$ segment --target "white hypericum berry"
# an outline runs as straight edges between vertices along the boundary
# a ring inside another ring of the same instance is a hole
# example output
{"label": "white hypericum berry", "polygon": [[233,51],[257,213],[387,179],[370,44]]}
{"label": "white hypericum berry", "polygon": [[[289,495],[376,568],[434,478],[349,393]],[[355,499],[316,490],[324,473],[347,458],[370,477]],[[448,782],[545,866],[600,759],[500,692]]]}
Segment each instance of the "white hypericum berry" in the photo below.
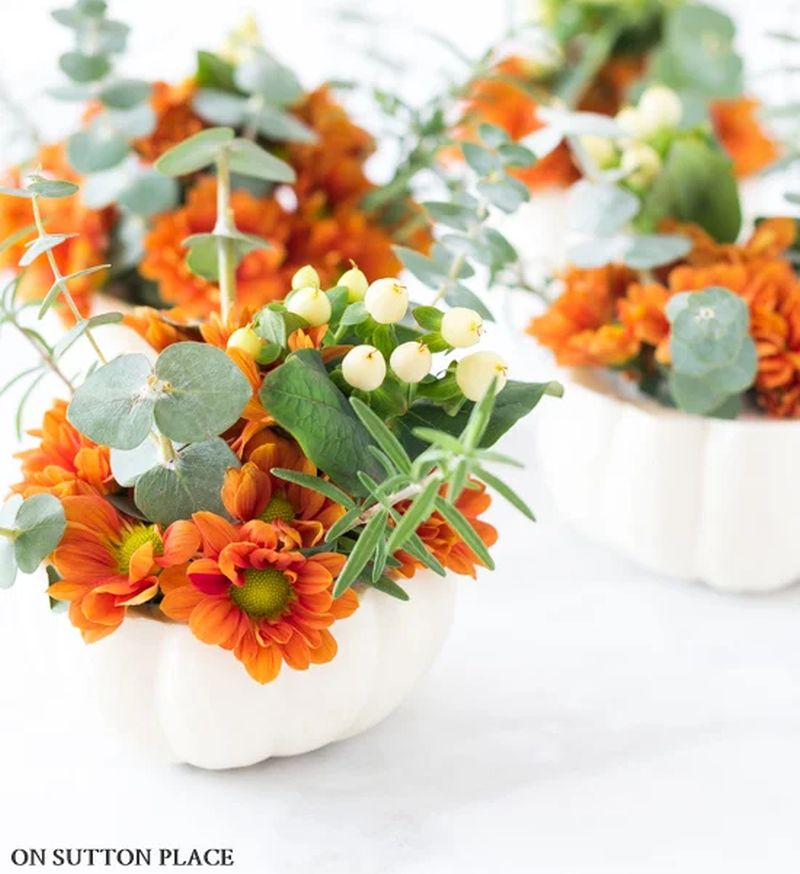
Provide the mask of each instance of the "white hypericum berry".
{"label": "white hypericum berry", "polygon": [[348,288],[348,299],[351,303],[363,300],[365,296],[368,286],[368,281],[365,274],[355,265],[347,271],[339,278],[337,285]]}
{"label": "white hypericum berry", "polygon": [[402,320],[408,309],[409,298],[406,286],[394,278],[385,278],[374,281],[368,288],[364,298],[364,305],[369,315],[377,322],[381,324],[393,324]]}
{"label": "white hypericum berry", "polygon": [[625,107],[616,115],[615,120],[617,124],[628,137],[637,140],[644,139],[647,135],[647,129],[643,119],[640,113],[636,108],[630,107]]}
{"label": "white hypericum berry", "polygon": [[660,157],[654,149],[645,143],[631,143],[623,152],[620,167],[623,172],[628,183],[635,188],[642,189],[647,187],[660,172],[662,165]]}
{"label": "white hypericum berry", "polygon": [[287,310],[303,318],[310,326],[315,327],[328,323],[331,316],[332,308],[330,300],[326,293],[318,288],[310,287],[305,287],[297,290],[289,296],[286,302]]}
{"label": "white hypericum berry", "polygon": [[305,265],[297,270],[291,280],[291,289],[296,290],[308,287],[320,289],[320,279],[316,270],[310,265]]}
{"label": "white hypericum berry", "polygon": [[401,380],[407,383],[416,384],[423,380],[430,372],[432,364],[432,355],[428,347],[423,343],[415,341],[408,341],[398,346],[392,353],[390,357],[390,366],[395,375]]}
{"label": "white hypericum berry", "polygon": [[671,89],[662,85],[656,85],[648,88],[643,92],[638,104],[638,112],[648,135],[677,127],[683,115],[683,105],[679,96]]}
{"label": "white hypericum berry", "polygon": [[580,137],[580,143],[599,169],[605,169],[615,164],[617,157],[617,150],[612,140],[605,137],[593,135],[585,135]]}
{"label": "white hypericum berry", "polygon": [[440,332],[444,340],[451,346],[455,348],[466,348],[474,345],[479,342],[483,326],[483,321],[480,315],[472,309],[461,307],[455,307],[444,314],[441,324]]}
{"label": "white hypericum berry", "polygon": [[264,340],[257,335],[251,327],[242,327],[232,333],[227,343],[227,349],[237,349],[245,353],[253,359],[257,358],[264,346]]}
{"label": "white hypericum berry", "polygon": [[374,347],[366,344],[354,347],[345,356],[342,361],[342,373],[346,382],[353,387],[367,392],[375,390],[381,386],[386,376],[386,363],[381,352]]}
{"label": "white hypericum berry", "polygon": [[506,386],[508,368],[506,362],[494,352],[483,351],[472,353],[460,360],[456,368],[456,382],[467,399],[476,402],[482,399],[490,387],[492,380],[496,380],[496,394]]}

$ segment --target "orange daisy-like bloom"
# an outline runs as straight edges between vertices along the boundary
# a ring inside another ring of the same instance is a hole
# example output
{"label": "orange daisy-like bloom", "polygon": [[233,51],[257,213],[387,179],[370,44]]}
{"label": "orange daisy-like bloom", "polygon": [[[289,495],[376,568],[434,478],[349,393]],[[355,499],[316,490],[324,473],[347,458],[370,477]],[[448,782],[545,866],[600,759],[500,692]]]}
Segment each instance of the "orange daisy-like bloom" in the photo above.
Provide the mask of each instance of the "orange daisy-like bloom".
{"label": "orange daisy-like bloom", "polygon": [[716,101],[711,106],[712,123],[716,134],[722,145],[733,161],[736,175],[742,177],[753,175],[776,160],[779,155],[778,144],[766,134],[758,121],[757,112],[760,106],[759,101],[744,97],[729,100]]}
{"label": "orange daisy-like bloom", "polygon": [[284,662],[298,671],[333,659],[337,651],[336,642],[329,629],[333,622],[351,615],[358,606],[357,596],[350,590],[337,600],[332,597],[332,586],[346,559],[338,553],[317,553],[308,557],[296,550],[296,534],[281,521],[271,524],[256,519],[237,527],[219,516],[203,512],[192,517],[202,537],[203,558],[192,562],[187,569],[188,584],[168,585],[160,609],[173,620],[188,623],[191,630],[201,641],[231,650],[255,680],[266,684],[277,677]]}
{"label": "orange daisy-like bloom", "polygon": [[670,325],[666,313],[666,306],[670,296],[670,290],[657,283],[641,284],[635,283],[628,288],[626,296],[618,300],[618,311],[620,322],[635,340],[657,348],[657,359],[665,363],[669,360],[668,342],[670,330]]}
{"label": "orange daisy-like bloom", "polygon": [[164,153],[174,146],[205,128],[207,124],[192,110],[191,101],[197,87],[192,79],[178,85],[171,85],[160,81],[154,83],[150,101],[156,116],[155,127],[149,135],[133,141],[133,147],[144,160],[154,162]]}
{"label": "orange daisy-like bloom", "polygon": [[128,608],[146,603],[158,593],[160,582],[171,581],[173,585],[184,579],[185,565],[199,550],[200,538],[196,528],[188,521],[175,522],[164,531],[159,527],[125,519],[105,500],[97,496],[73,496],[62,499],[67,524],[63,539],[53,554],[52,560],[62,579],[48,588],[51,598],[70,602],[69,616],[74,626],[80,629],[86,642],[94,642],[113,632],[124,620]]}
{"label": "orange daisy-like bloom", "polygon": [[[543,127],[538,115],[539,105],[523,86],[527,76],[528,65],[521,57],[509,57],[495,67],[495,76],[476,81],[468,94],[462,120],[453,134],[458,141],[474,139],[475,131],[482,122],[500,126],[515,142]],[[532,190],[549,186],[566,187],[579,178],[579,172],[572,159],[567,145],[563,143],[531,167],[514,170],[514,174]]]}
{"label": "orange daisy-like bloom", "polygon": [[620,366],[638,353],[639,340],[623,326],[610,324],[615,320],[618,302],[624,295],[636,276],[630,269],[618,265],[611,265],[596,269],[569,268],[563,276],[564,290],[546,313],[532,320],[527,331],[540,342],[553,351],[559,364],[567,366]]}
{"label": "orange daisy-like bloom", "polygon": [[298,534],[297,547],[311,547],[317,545],[334,522],[344,514],[344,508],[319,493],[280,479],[271,473],[273,468],[289,469],[312,476],[318,476],[317,468],[301,451],[296,444],[268,430],[259,435],[257,446],[250,451],[247,462],[239,469],[231,468],[226,475],[222,491],[222,497],[225,508],[236,519],[242,521],[257,519],[267,522],[282,521]]}
{"label": "orange daisy-like bloom", "polygon": [[21,459],[23,480],[11,488],[26,498],[38,493],[47,492],[61,498],[77,495],[102,495],[116,490],[117,486],[112,477],[110,466],[110,452],[108,447],[97,445],[77,431],[67,420],[67,401],[57,400],[45,414],[41,428],[29,431],[30,435],[38,439],[38,446],[18,453],[17,457]]}
{"label": "orange daisy-like bloom", "polygon": [[[482,564],[478,558],[440,514],[436,512],[418,527],[417,533],[430,552],[440,561],[443,566],[456,573],[476,578],[476,565]],[[487,547],[494,545],[498,536],[495,528],[479,518],[491,505],[491,497],[486,491],[485,484],[472,481],[470,489],[466,487],[454,504],[467,519]],[[401,550],[394,556],[401,562],[401,566],[394,569],[394,573],[406,578],[411,578],[423,566],[416,558]],[[397,504],[397,509],[402,513],[407,509],[410,503]]]}
{"label": "orange daisy-like bloom", "polygon": [[[52,250],[63,276],[103,263],[109,246],[109,231],[113,217],[113,210],[92,210],[84,205],[79,191],[72,197],[42,200],[39,206],[49,234],[76,234]],[[33,220],[29,199],[0,195],[0,238],[4,239],[30,225]],[[67,162],[64,144],[43,146],[30,164],[31,169],[41,166],[41,172],[59,179],[77,182],[82,181]],[[53,276],[46,258],[40,256],[27,268],[20,282],[19,293],[23,300],[41,300],[53,284]],[[70,281],[70,290],[82,313],[88,314],[91,295],[105,280],[104,272],[88,275]],[[25,251],[24,241],[19,241],[0,253],[0,269],[18,270],[19,261]],[[16,168],[3,183],[11,187],[18,187],[24,183],[24,173]],[[62,309],[65,319],[71,319],[69,311]]]}

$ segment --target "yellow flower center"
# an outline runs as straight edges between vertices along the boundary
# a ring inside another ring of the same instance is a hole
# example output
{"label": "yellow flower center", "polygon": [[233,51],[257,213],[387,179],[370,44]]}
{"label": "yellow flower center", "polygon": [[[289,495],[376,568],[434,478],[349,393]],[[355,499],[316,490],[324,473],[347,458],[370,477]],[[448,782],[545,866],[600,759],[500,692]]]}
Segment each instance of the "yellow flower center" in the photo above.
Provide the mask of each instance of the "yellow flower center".
{"label": "yellow flower center", "polygon": [[137,525],[129,530],[116,550],[119,571],[122,575],[128,573],[132,556],[141,546],[148,542],[152,543],[154,555],[159,556],[163,554],[163,542],[155,526]]}
{"label": "yellow flower center", "polygon": [[231,601],[251,617],[257,619],[276,619],[282,614],[289,602],[292,590],[288,578],[281,572],[274,568],[250,569],[245,572],[245,582],[243,586],[232,586],[230,592]]}
{"label": "yellow flower center", "polygon": [[295,512],[294,507],[285,495],[279,492],[273,496],[259,517],[261,521],[270,523],[278,519],[287,522],[293,521],[295,517]]}

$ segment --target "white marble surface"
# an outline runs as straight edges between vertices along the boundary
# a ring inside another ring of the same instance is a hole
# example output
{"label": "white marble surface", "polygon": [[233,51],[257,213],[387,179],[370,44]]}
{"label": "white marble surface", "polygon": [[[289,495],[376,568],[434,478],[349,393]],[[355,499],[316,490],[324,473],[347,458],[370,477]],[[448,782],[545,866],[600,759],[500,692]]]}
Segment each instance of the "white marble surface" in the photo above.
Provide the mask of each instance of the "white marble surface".
{"label": "white marble surface", "polygon": [[[439,662],[418,691],[394,717],[367,734],[298,759],[275,761],[241,772],[209,773],[183,767],[161,767],[124,755],[95,718],[77,678],[62,677],[55,662],[58,638],[74,635],[63,617],[48,617],[39,580],[24,580],[0,598],[0,871],[11,870],[7,856],[14,846],[79,847],[233,847],[237,871],[336,874],[459,874],[490,871],[568,874],[789,873],[800,869],[798,786],[800,782],[800,590],[761,599],[731,598],[648,574],[571,533],[557,520],[534,467],[519,476],[518,486],[539,512],[535,528],[497,504],[493,517],[502,531],[495,575],[464,582],[454,632]],[[139,36],[136,63],[144,68],[155,57],[180,70],[180,51],[202,36],[207,45],[220,28],[211,10],[185,17],[188,2],[124,1],[117,5],[140,23],[160,8],[164,28],[150,46]],[[42,54],[4,40],[3,75],[23,89],[42,79]],[[479,17],[453,16],[456,3],[427,4],[407,2],[410,13],[430,8],[439,22],[458,21],[465,40],[480,41]],[[13,472],[4,455],[16,445],[7,404],[0,411],[0,481],[9,482]],[[0,8],[0,20],[31,28],[49,2]],[[311,5],[306,2],[282,6],[277,27],[297,30]],[[15,367],[22,352],[4,336],[0,342],[2,368]],[[530,457],[532,451],[526,431],[507,441],[506,450]],[[248,4],[231,1],[224,6],[232,13]]]}

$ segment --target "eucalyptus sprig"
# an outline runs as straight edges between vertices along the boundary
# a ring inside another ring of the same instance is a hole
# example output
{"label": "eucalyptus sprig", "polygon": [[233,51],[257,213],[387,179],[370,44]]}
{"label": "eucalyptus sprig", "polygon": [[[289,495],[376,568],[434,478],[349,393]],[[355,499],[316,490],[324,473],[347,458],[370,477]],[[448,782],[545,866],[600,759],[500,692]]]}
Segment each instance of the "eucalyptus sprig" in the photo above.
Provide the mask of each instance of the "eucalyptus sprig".
{"label": "eucalyptus sprig", "polygon": [[18,570],[32,574],[44,560],[56,547],[62,538],[66,524],[64,511],[60,501],[53,495],[42,493],[24,500],[19,494],[13,497],[0,508],[0,588],[10,588],[15,581]]}

